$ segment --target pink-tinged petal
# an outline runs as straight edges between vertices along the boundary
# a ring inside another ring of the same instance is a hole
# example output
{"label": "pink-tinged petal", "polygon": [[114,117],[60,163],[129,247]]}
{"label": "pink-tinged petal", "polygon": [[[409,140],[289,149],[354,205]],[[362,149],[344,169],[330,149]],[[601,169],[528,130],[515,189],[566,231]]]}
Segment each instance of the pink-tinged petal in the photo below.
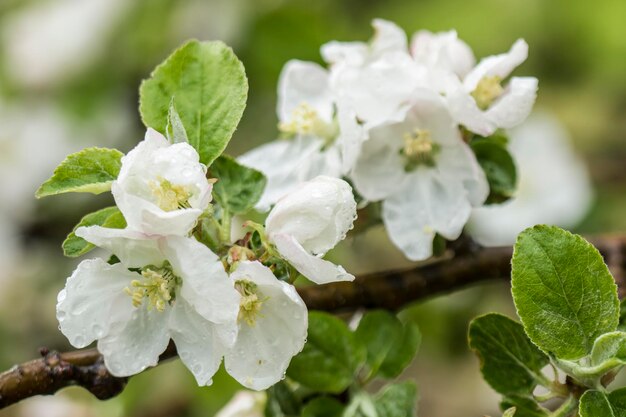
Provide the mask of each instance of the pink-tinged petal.
{"label": "pink-tinged petal", "polygon": [[311,254],[292,236],[284,234],[278,234],[273,237],[273,241],[280,254],[299,272],[308,279],[318,284],[323,284],[338,281],[352,281],[356,278],[351,274],[347,273],[343,267],[336,265],[317,256]]}

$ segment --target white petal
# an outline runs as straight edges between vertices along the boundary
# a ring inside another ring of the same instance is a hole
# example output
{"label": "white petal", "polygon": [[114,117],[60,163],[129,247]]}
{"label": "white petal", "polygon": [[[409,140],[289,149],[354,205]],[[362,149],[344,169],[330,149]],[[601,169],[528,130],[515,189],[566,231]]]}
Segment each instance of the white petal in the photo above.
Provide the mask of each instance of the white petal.
{"label": "white petal", "polygon": [[465,78],[463,82],[467,92],[471,92],[475,89],[482,78],[488,76],[497,76],[503,79],[509,76],[515,68],[525,61],[528,55],[528,44],[522,39],[518,39],[507,53],[491,56],[483,59]]}
{"label": "white petal", "polygon": [[[197,218],[210,202],[212,185],[206,179],[206,169],[199,161],[199,154],[187,143],[170,144],[162,135],[152,129],[148,129],[145,140],[140,143],[123,158],[119,177],[112,183],[112,192],[116,202],[127,222],[129,228],[149,234],[162,235],[175,234],[185,236],[194,225]],[[158,199],[153,192],[154,184],[166,180],[174,185],[183,186],[192,194],[188,200],[190,208],[165,211],[158,206]]]}
{"label": "white petal", "polygon": [[371,52],[374,57],[378,57],[389,52],[407,52],[408,48],[406,32],[394,23],[383,19],[374,19],[371,25],[375,28],[375,33],[371,43]]}
{"label": "white petal", "polygon": [[356,204],[351,188],[348,183],[340,179],[324,176],[319,176],[311,180],[301,184],[299,188],[289,193],[279,200],[266,219],[266,231],[271,241],[275,234],[287,234],[292,236],[308,251],[316,254],[325,253],[346,237],[346,233],[352,228],[356,215]]}
{"label": "white petal", "polygon": [[235,320],[231,325],[232,340],[222,340],[220,328],[226,326],[213,323],[202,317],[184,298],[176,299],[170,318],[169,326],[172,339],[176,344],[178,355],[187,368],[193,373],[199,386],[211,385],[213,376],[217,372],[228,345],[232,346],[237,329]]}
{"label": "white petal", "polygon": [[284,67],[279,78],[278,85],[278,99],[277,112],[280,121],[289,121],[292,117],[292,112],[299,106],[304,103],[308,105],[315,110],[321,119],[329,123],[332,119],[333,111],[333,103],[331,93],[328,84],[328,71],[316,63],[296,60],[290,60]]}
{"label": "white petal", "polygon": [[161,246],[164,254],[172,266],[174,273],[183,280],[179,295],[192,305],[201,316],[214,323],[232,323],[236,321],[239,309],[240,295],[234,288],[225,271],[223,265],[217,256],[208,248],[194,239],[176,236],[171,236],[161,241]]}
{"label": "white petal", "polygon": [[492,123],[500,128],[511,128],[521,123],[527,118],[531,111],[535,101],[538,87],[538,80],[533,77],[512,77],[503,95],[495,102],[490,107],[486,112],[485,115]]}
{"label": "white petal", "polygon": [[251,389],[260,390],[266,389],[283,379],[291,358],[303,349],[306,338],[308,325],[307,308],[293,286],[278,280],[268,268],[256,262],[242,262],[231,276],[232,280],[247,279],[257,284],[259,298],[264,300],[253,327],[244,322],[240,323],[240,328],[235,345],[225,356],[225,363],[228,373],[243,385]]}
{"label": "white petal", "polygon": [[468,145],[460,140],[456,145],[443,147],[437,158],[437,167],[441,176],[448,177],[455,181],[460,181],[463,185],[467,192],[467,197],[470,203],[473,207],[477,207],[483,204],[489,194],[489,186],[485,174]]}
{"label": "white petal", "polygon": [[133,194],[121,188],[119,182],[113,182],[111,190],[117,205],[127,222],[129,228],[148,234],[159,236],[160,235],[185,235],[195,226],[197,219],[202,213],[202,209],[191,208],[181,209],[170,211],[165,211],[146,199]]}
{"label": "white petal", "polygon": [[463,125],[469,130],[483,136],[489,136],[494,133],[497,127],[491,120],[487,118],[485,114],[478,106],[474,98],[458,84],[448,91],[445,98],[450,112],[456,121]]}
{"label": "white petal", "polygon": [[341,150],[342,170],[342,175],[350,172],[356,163],[358,157],[361,152],[362,145],[368,138],[366,129],[358,123],[356,113],[351,109],[346,106],[339,105],[337,115],[340,132],[336,140]]}
{"label": "white petal", "polygon": [[297,137],[292,140],[279,140],[263,145],[248,152],[238,158],[240,163],[263,172],[267,178],[267,184],[262,197],[255,207],[265,212],[283,196],[294,189],[298,188],[299,184],[320,175],[325,175],[336,177],[341,176],[341,160],[337,147],[332,146],[323,151],[324,141],[311,137]]}
{"label": "white petal", "polygon": [[369,133],[369,140],[364,143],[351,175],[356,191],[370,201],[378,201],[394,193],[401,187],[406,176],[404,168],[404,160],[400,152],[402,148],[403,136],[407,131],[404,124],[383,125],[373,129]]}
{"label": "white petal", "polygon": [[264,417],[264,413],[267,396],[265,392],[239,391],[232,398],[214,417]]}
{"label": "white petal", "polygon": [[171,310],[168,306],[162,313],[154,309],[150,311],[144,306],[134,309],[130,320],[112,325],[107,335],[99,340],[97,345],[99,352],[103,355],[106,367],[112,375],[120,377],[134,375],[158,363],[159,356],[167,348],[170,338],[167,326]]}
{"label": "white petal", "polygon": [[335,64],[360,65],[364,63],[368,56],[369,52],[369,46],[363,42],[347,42],[331,41],[321,46],[320,50],[323,60],[329,64]]}
{"label": "white petal", "polygon": [[460,77],[464,77],[472,68],[475,64],[475,58],[471,49],[466,43],[458,38],[456,31],[433,33],[425,30],[421,30],[413,35],[411,42],[411,53],[417,62],[440,71],[449,71]]}
{"label": "white petal", "polygon": [[273,238],[275,244],[280,254],[299,272],[308,279],[318,284],[323,284],[338,281],[352,281],[356,278],[345,271],[343,267],[336,265],[317,256],[311,254],[306,250],[302,246],[294,237],[284,234],[276,234]]}
{"label": "white petal", "polygon": [[68,339],[72,345],[78,348],[82,348],[90,344],[95,340],[106,335],[109,331],[110,326],[115,323],[128,321],[133,309],[131,298],[123,291],[138,274],[129,271],[121,265],[110,265],[101,259],[92,259],[81,262],[67,281],[65,289],[60,292],[56,309],[60,330]]}
{"label": "white petal", "polygon": [[469,216],[471,208],[462,185],[459,181],[442,179],[434,169],[420,168],[412,173],[403,190],[391,196],[383,202],[383,220],[390,238],[395,245],[411,260],[423,260],[429,258],[432,254],[432,241],[436,232],[449,239],[456,239],[460,234],[465,223]]}
{"label": "white petal", "polygon": [[105,249],[116,255],[125,266],[129,268],[139,268],[148,265],[160,265],[164,259],[160,251],[158,244],[158,239],[148,236],[139,232],[127,229],[118,229],[106,228],[99,226],[79,227],[75,232],[77,236],[82,238],[95,245]]}

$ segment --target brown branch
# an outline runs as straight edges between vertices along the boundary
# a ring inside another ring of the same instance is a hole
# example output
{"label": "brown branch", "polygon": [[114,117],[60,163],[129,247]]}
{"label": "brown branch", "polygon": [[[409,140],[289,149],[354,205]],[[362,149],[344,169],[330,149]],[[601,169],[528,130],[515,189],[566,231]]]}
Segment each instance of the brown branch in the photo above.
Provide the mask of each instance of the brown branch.
{"label": "brown branch", "polygon": [[[481,281],[507,279],[510,275],[510,262],[512,251],[511,247],[495,248],[477,248],[470,245],[455,246],[456,253],[447,253],[442,259],[409,270],[391,271],[360,276],[353,282],[343,282],[299,288],[299,292],[309,309],[333,312],[348,312],[360,308],[380,308],[395,311],[412,302],[459,289]],[[0,409],[32,396],[52,394],[64,387],[75,385],[83,387],[100,399],[106,399],[118,395],[124,388],[127,378],[117,378],[109,374],[105,367],[101,356],[95,348],[64,353],[50,352],[44,349],[41,358],[16,366],[0,375]],[[626,235],[601,236],[590,239],[603,255],[619,286],[620,296],[626,294],[626,239]],[[175,346],[171,343],[160,359],[165,360],[176,356]]]}

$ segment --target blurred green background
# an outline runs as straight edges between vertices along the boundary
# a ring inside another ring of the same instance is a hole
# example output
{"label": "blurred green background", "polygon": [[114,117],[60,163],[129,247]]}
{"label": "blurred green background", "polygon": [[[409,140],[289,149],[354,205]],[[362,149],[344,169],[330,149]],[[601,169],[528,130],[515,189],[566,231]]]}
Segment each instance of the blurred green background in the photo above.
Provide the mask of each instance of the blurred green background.
{"label": "blurred green background", "polygon": [[[63,259],[59,244],[83,214],[111,203],[110,196],[61,196],[35,202],[33,192],[67,153],[89,145],[114,146],[126,152],[142,138],[144,132],[137,113],[137,89],[142,79],[180,43],[189,38],[220,39],[231,45],[246,67],[250,85],[248,107],[228,151],[236,155],[276,136],[276,83],[283,64],[291,58],[320,61],[319,46],[330,40],[367,40],[371,35],[370,19],[379,17],[395,21],[410,34],[421,28],[433,31],[456,29],[478,57],[506,51],[517,37],[524,37],[530,45],[530,58],[515,74],[538,76],[540,85],[537,107],[558,115],[589,165],[595,188],[595,204],[578,231],[589,233],[626,231],[626,69],[626,1],[620,0],[365,0],[0,0],[0,313],[0,370],[35,356],[38,348],[69,349],[68,343],[58,331],[54,311],[56,295],[77,261]],[[406,309],[402,317],[419,323],[425,336],[422,350],[406,377],[417,378],[421,392],[420,415],[431,417],[498,415],[497,398],[480,378],[477,361],[467,349],[465,337],[468,320],[480,312],[492,310],[513,313],[507,284],[484,285]],[[197,388],[190,373],[175,361],[134,378],[120,397],[101,403],[79,389],[69,389],[51,400],[32,400],[0,412],[0,416],[212,416],[235,392],[238,385],[221,372],[211,388]],[[379,228],[364,238],[346,242],[335,255],[354,273],[406,264]]]}

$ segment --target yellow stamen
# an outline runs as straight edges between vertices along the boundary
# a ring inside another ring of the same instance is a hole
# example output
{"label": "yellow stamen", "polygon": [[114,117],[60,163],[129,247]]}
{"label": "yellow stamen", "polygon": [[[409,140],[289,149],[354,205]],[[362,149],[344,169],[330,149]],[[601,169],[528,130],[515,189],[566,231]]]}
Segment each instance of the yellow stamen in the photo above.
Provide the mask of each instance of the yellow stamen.
{"label": "yellow stamen", "polygon": [[156,181],[150,181],[148,184],[155,199],[158,206],[165,211],[172,211],[181,208],[190,208],[189,199],[193,195],[188,186],[182,185],[176,185],[163,178],[159,177]]}
{"label": "yellow stamen", "polygon": [[484,76],[479,82],[474,90],[471,94],[475,100],[479,108],[483,110],[487,109],[497,98],[501,96],[504,90],[500,83],[503,80],[498,76]]}
{"label": "yellow stamen", "polygon": [[263,302],[267,300],[267,298],[263,299],[259,299],[258,286],[254,283],[246,279],[235,281],[235,287],[242,296],[240,303],[240,308],[238,317],[238,321],[244,320],[250,327],[255,326],[257,317],[260,316],[260,312],[262,308]]}
{"label": "yellow stamen", "polygon": [[291,121],[279,123],[278,128],[281,132],[291,135],[313,135],[325,138],[331,138],[335,136],[335,129],[333,124],[330,124],[322,120],[319,116],[316,110],[306,103],[300,103],[292,112],[290,120]]}
{"label": "yellow stamen", "polygon": [[438,145],[434,143],[429,130],[416,129],[412,132],[408,132],[403,135],[404,142],[404,146],[401,153],[408,159],[407,170],[411,170],[420,165],[434,166],[434,157],[438,149]]}
{"label": "yellow stamen", "polygon": [[132,280],[131,285],[132,289],[128,287],[124,290],[132,299],[133,306],[137,308],[143,304],[144,299],[148,299],[148,310],[155,308],[158,312],[163,312],[166,306],[174,297],[176,288],[180,280],[173,272],[168,264],[159,268],[150,266],[141,271],[142,280]]}

